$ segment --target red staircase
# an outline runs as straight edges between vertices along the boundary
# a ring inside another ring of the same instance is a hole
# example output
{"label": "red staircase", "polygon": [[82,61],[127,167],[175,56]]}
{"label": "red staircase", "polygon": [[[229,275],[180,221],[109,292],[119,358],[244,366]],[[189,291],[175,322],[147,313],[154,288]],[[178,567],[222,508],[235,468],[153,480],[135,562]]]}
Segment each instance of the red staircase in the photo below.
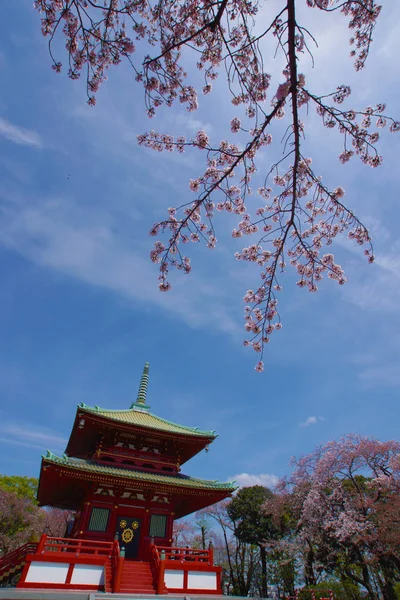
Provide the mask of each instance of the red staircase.
{"label": "red staircase", "polygon": [[141,562],[125,560],[124,562],[120,588],[120,593],[143,594],[155,595],[156,591],[153,580],[153,576],[149,562]]}
{"label": "red staircase", "polygon": [[5,585],[13,580],[13,578],[20,574],[25,564],[25,559],[27,554],[31,554],[36,552],[37,547],[37,543],[28,543],[7,554],[0,559],[0,584],[1,586]]}
{"label": "red staircase", "polygon": [[105,564],[104,567],[104,591],[107,593],[112,593],[113,589],[112,590],[113,569],[112,560],[110,557]]}

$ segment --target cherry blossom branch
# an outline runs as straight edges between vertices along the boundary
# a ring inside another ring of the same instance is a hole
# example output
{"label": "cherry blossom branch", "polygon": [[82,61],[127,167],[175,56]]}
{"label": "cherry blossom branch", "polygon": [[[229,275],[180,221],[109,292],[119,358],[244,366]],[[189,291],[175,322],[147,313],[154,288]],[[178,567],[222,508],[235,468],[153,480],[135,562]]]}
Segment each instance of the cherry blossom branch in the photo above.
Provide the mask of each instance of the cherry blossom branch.
{"label": "cherry blossom branch", "polygon": [[[345,233],[360,246],[367,246],[364,252],[369,262],[374,260],[369,231],[343,201],[345,194],[341,186],[330,189],[312,167],[312,158],[301,154],[301,143],[306,130],[301,115],[308,116],[310,106],[315,107],[324,127],[335,130],[343,136],[343,150],[338,158],[343,164],[356,155],[366,164],[376,168],[382,161],[378,148],[380,137],[378,129],[400,130],[400,123],[387,115],[384,103],[359,109],[346,108],[351,87],[338,84],[336,91],[321,96],[307,87],[305,75],[298,72],[299,57],[306,52],[314,60],[308,42],[318,43],[312,33],[295,20],[298,0],[284,0],[268,26],[256,31],[259,7],[256,0],[212,0],[199,4],[189,0],[106,0],[101,4],[88,0],[35,0],[35,6],[42,15],[42,32],[48,39],[54,69],[59,72],[63,66],[52,55],[52,44],[63,20],[71,79],[77,79],[85,67],[89,104],[95,104],[95,95],[109,67],[126,58],[134,70],[136,80],[144,86],[146,108],[150,118],[161,104],[170,106],[177,101],[191,111],[197,110],[198,91],[188,83],[182,59],[185,53],[195,53],[198,68],[204,75],[203,95],[211,93],[213,82],[224,71],[232,105],[246,116],[231,118],[230,131],[219,143],[211,143],[206,132],[200,130],[193,139],[152,132],[138,136],[139,144],[160,151],[182,151],[193,148],[204,152],[206,170],[188,185],[197,198],[169,211],[169,217],[153,226],[151,235],[168,235],[166,242],[157,241],[150,257],[160,266],[159,289],[166,292],[171,286],[168,277],[171,266],[190,273],[190,259],[182,250],[181,244],[203,241],[210,249],[216,245],[214,219],[216,211],[237,215],[238,223],[231,232],[234,239],[257,234],[258,241],[250,243],[234,255],[238,259],[256,264],[260,270],[260,284],[245,294],[245,329],[250,338],[243,343],[261,354],[272,333],[282,327],[276,294],[282,290],[279,279],[289,263],[298,274],[297,285],[314,293],[324,275],[342,285],[346,282],[344,272],[331,253],[324,251],[338,235]],[[308,6],[328,13],[340,10],[348,20],[352,35],[350,42],[357,71],[365,66],[380,8],[374,0],[304,0]],[[276,81],[273,89],[271,76],[264,69],[265,58],[261,43],[268,35],[276,39],[276,52],[282,53],[286,64],[281,81]],[[266,147],[272,145],[271,125],[284,119],[280,159],[261,168],[260,157]],[[257,175],[265,181],[255,193],[252,187]],[[239,134],[245,141],[240,148],[229,136]],[[143,55],[138,57],[133,39],[144,47]],[[260,359],[255,369],[264,369]]]}

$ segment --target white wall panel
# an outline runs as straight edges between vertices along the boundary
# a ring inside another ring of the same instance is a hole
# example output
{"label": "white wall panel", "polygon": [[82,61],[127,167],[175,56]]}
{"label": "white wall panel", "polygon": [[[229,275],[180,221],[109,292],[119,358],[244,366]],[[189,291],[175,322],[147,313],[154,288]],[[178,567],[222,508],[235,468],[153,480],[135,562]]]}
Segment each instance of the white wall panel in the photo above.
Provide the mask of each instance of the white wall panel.
{"label": "white wall panel", "polygon": [[30,565],[25,582],[40,583],[65,583],[66,577],[68,572],[69,564],[65,563],[54,563],[33,561]]}
{"label": "white wall panel", "polygon": [[168,588],[183,589],[184,575],[183,570],[172,570],[166,569],[164,578],[165,584]]}
{"label": "white wall panel", "polygon": [[76,564],[73,571],[71,580],[71,584],[85,584],[89,585],[92,584],[98,586],[104,584],[104,571],[103,566],[97,565],[92,565]]}
{"label": "white wall panel", "polygon": [[188,571],[188,590],[192,589],[217,590],[217,577],[215,572],[209,572],[211,573],[197,571],[199,572],[192,571]]}

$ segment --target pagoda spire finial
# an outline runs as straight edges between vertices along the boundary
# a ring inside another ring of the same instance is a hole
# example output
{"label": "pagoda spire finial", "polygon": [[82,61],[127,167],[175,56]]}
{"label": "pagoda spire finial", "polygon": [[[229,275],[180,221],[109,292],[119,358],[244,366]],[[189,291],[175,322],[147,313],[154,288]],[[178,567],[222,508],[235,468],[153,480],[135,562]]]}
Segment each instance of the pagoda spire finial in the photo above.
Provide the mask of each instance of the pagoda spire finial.
{"label": "pagoda spire finial", "polygon": [[137,398],[136,402],[132,403],[131,408],[136,408],[134,407],[145,409],[149,408],[146,403],[147,395],[147,391],[149,379],[149,363],[146,361],[143,371],[140,382]]}

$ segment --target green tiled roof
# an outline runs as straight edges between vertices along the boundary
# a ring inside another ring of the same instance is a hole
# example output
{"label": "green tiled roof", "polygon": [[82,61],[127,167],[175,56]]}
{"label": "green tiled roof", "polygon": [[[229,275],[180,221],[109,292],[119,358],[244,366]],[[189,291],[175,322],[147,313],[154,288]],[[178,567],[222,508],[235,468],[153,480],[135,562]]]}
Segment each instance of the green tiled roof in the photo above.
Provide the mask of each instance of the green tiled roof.
{"label": "green tiled roof", "polygon": [[177,474],[172,475],[152,473],[132,470],[115,466],[111,466],[99,464],[92,460],[72,458],[65,455],[59,457],[47,450],[47,455],[43,455],[43,458],[47,463],[51,463],[87,473],[91,473],[107,476],[129,479],[133,481],[172,485],[185,488],[190,488],[220,491],[234,491],[236,487],[233,482],[225,482],[211,481],[193,478],[185,475]]}
{"label": "green tiled roof", "polygon": [[216,437],[215,431],[206,431],[195,428],[188,427],[177,424],[157,416],[136,406],[129,409],[121,410],[110,410],[97,407],[90,407],[82,403],[78,406],[84,411],[114,420],[121,423],[125,423],[156,430],[185,435],[212,438]]}

